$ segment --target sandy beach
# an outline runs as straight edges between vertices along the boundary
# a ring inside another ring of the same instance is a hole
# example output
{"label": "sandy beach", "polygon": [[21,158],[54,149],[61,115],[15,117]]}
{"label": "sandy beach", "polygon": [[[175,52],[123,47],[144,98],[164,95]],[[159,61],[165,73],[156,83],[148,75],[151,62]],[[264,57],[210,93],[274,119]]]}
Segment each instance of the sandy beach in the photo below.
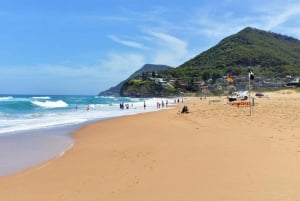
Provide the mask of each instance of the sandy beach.
{"label": "sandy beach", "polygon": [[[190,98],[187,102],[181,103],[172,109],[123,117],[100,122],[89,125],[74,133],[76,145],[61,157],[17,174],[0,178],[0,199],[7,201],[200,201],[293,201],[300,200],[300,94],[292,91],[280,91],[265,94],[265,98],[256,98],[253,113],[249,115],[249,107],[237,107],[226,104],[225,98],[213,97],[201,100],[197,98]],[[183,105],[187,105],[191,113],[185,114],[179,113]]]}

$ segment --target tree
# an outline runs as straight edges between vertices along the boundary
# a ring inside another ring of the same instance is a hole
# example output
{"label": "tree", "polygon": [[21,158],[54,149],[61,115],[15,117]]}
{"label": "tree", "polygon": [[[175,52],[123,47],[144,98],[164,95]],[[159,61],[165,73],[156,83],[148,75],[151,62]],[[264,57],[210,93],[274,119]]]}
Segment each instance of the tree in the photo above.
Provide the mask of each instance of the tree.
{"label": "tree", "polygon": [[206,81],[209,80],[211,76],[210,75],[210,71],[204,71],[202,75],[202,79]]}

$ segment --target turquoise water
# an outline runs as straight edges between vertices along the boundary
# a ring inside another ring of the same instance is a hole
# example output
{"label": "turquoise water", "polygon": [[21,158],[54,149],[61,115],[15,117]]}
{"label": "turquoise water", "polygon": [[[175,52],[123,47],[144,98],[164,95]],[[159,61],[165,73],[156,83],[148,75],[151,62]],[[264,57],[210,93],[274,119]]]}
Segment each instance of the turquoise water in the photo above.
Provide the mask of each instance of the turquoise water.
{"label": "turquoise water", "polygon": [[[167,101],[165,99],[150,98],[152,99],[106,97],[92,96],[71,96],[45,95],[41,96],[31,95],[0,95],[0,176],[12,174],[25,169],[44,162],[48,160],[61,155],[73,145],[74,141],[70,134],[82,126],[90,122],[97,121],[120,116],[130,115],[147,112],[157,111],[157,102]],[[121,109],[119,104],[124,104],[125,108]],[[144,109],[144,101],[147,105]],[[172,100],[167,100],[170,104]]]}
{"label": "turquoise water", "polygon": [[[0,97],[0,135],[4,134],[36,129],[69,125],[72,125],[89,121],[137,113],[144,112],[143,103],[145,100],[151,105],[155,106],[156,99],[121,98],[109,97],[87,96],[45,96],[23,95],[5,95]],[[127,110],[120,110],[119,103],[129,104],[131,107]],[[150,106],[146,109],[151,110],[155,108]]]}
{"label": "turquoise water", "polygon": [[[45,96],[23,95],[9,95],[7,96],[0,96],[0,135],[5,134],[36,129],[53,127],[69,125],[73,125],[93,120],[125,115],[131,113],[140,112],[138,106],[140,106],[144,100],[143,99],[121,98],[108,97],[88,96]],[[135,105],[136,110],[121,111],[119,107],[119,103],[126,103]]]}

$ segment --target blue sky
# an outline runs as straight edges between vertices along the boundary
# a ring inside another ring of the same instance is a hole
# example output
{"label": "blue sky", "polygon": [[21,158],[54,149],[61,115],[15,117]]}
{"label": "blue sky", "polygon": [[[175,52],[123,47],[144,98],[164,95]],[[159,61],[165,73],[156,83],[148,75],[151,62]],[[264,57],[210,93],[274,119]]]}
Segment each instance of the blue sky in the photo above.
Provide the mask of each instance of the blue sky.
{"label": "blue sky", "polygon": [[0,94],[95,94],[119,83],[147,63],[169,65],[175,67],[213,46],[226,36],[233,34],[248,26],[283,34],[300,39],[300,2],[296,0],[223,0],[149,0],[145,1],[139,0],[33,0],[0,0]]}

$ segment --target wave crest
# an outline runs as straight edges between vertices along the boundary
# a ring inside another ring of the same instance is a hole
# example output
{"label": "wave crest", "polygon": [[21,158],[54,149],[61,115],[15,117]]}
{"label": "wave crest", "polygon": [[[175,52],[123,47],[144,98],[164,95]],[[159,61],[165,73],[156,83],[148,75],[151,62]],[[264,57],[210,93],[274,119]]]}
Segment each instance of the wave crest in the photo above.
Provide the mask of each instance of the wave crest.
{"label": "wave crest", "polygon": [[46,102],[38,101],[31,101],[31,103],[40,107],[47,108],[59,108],[68,107],[68,104],[65,102],[61,100],[57,100],[59,101],[44,101]]}
{"label": "wave crest", "polygon": [[0,97],[0,101],[5,101],[12,100],[14,98],[12,96],[8,96],[6,97]]}
{"label": "wave crest", "polygon": [[47,100],[52,98],[48,96],[47,96],[35,96],[30,98],[35,99],[44,99]]}

